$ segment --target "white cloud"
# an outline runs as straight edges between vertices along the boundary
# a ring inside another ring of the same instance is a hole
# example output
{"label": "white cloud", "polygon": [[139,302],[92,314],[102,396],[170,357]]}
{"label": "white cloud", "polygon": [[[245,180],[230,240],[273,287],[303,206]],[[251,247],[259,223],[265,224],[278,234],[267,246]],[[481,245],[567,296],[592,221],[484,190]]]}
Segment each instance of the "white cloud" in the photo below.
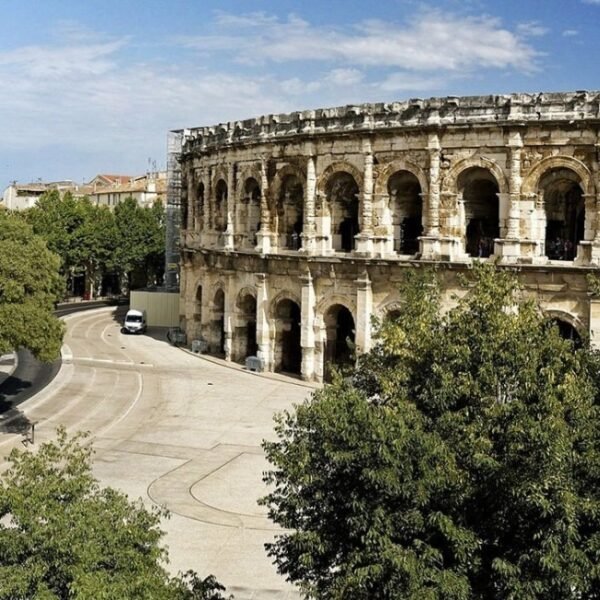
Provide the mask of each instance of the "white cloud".
{"label": "white cloud", "polygon": [[542,25],[537,21],[528,21],[530,22],[520,23],[517,27],[517,31],[520,35],[528,37],[540,37],[546,35],[550,30],[546,27]]}
{"label": "white cloud", "polygon": [[582,0],[584,4],[600,5],[600,0]]}
{"label": "white cloud", "polygon": [[[231,54],[238,61],[248,64],[299,62],[307,60],[344,63],[355,66],[372,66],[421,71],[445,70],[450,71],[484,68],[514,69],[527,72],[535,70],[538,54],[520,35],[503,28],[499,20],[491,17],[465,17],[437,12],[421,13],[407,25],[373,20],[363,22],[351,28],[317,27],[292,15],[284,22],[260,13],[238,16],[219,12],[218,19],[219,30],[215,35],[180,38],[180,43],[203,52],[219,51]],[[542,29],[539,24],[523,24],[529,33],[539,35]]]}
{"label": "white cloud", "polygon": [[562,32],[562,36],[565,37],[570,37],[577,36],[579,33],[579,31],[574,29],[567,29]]}
{"label": "white cloud", "polygon": [[326,79],[332,84],[340,86],[347,86],[359,84],[364,79],[364,75],[360,70],[352,68],[340,68],[338,69],[334,69],[327,74]]}

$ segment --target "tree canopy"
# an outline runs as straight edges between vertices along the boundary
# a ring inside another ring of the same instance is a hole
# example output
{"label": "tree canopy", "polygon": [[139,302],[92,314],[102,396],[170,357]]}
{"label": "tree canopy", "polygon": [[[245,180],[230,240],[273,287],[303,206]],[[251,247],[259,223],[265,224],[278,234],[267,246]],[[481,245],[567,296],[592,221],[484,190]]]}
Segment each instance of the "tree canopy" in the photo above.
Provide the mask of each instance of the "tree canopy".
{"label": "tree canopy", "polygon": [[91,448],[83,443],[81,434],[70,438],[59,428],[57,441],[43,444],[37,452],[14,450],[10,457],[13,466],[0,478],[0,600],[99,600],[103,599],[154,600],[224,600],[220,592],[225,590],[212,576],[202,579],[192,572],[176,577],[170,576],[165,569],[167,553],[160,543],[163,534],[159,526],[166,511],[146,509],[140,501],[132,502],[123,494],[111,488],[102,488],[91,472]]}
{"label": "tree canopy", "polygon": [[0,354],[20,348],[29,348],[36,357],[45,360],[52,360],[58,356],[63,337],[63,325],[53,314],[54,302],[62,295],[63,283],[59,273],[60,260],[56,255],[49,251],[44,240],[33,233],[31,227],[15,216],[6,211],[0,211]]}
{"label": "tree canopy", "polygon": [[114,212],[105,206],[96,206],[85,198],[74,198],[69,192],[61,196],[58,191],[53,190],[40,197],[35,206],[25,212],[25,218],[33,227],[35,232],[44,237],[50,249],[61,257],[61,271],[67,280],[75,273],[85,274],[87,292],[91,298],[100,285],[103,275],[113,273],[125,279],[131,286],[133,275],[137,275],[136,282],[142,286],[161,278],[164,266],[165,231],[164,226],[164,208],[158,203],[151,208],[141,207],[132,198],[128,198],[114,208]]}
{"label": "tree canopy", "polygon": [[359,358],[355,372],[315,393],[313,398],[277,419],[278,440],[263,444],[272,467],[264,477],[272,487],[265,499],[272,519],[288,530],[267,547],[279,569],[313,598],[448,600],[533,599],[600,599],[600,360],[586,345],[579,349],[559,336],[558,330],[521,291],[513,274],[490,266],[476,266],[465,283],[466,294],[450,312],[442,312],[436,275],[411,272],[402,288],[403,308],[398,316],[381,322],[373,350]]}

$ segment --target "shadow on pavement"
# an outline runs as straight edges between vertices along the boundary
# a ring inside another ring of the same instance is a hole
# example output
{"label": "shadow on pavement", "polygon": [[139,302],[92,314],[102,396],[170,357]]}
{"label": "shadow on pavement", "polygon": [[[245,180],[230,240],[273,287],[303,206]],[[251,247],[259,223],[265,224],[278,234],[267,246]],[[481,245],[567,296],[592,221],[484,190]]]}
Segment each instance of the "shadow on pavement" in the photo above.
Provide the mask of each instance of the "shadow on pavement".
{"label": "shadow on pavement", "polygon": [[31,430],[31,422],[19,409],[15,407],[10,399],[32,387],[31,382],[23,380],[16,376],[12,375],[7,378],[3,383],[0,395],[0,433],[13,433],[24,434]]}

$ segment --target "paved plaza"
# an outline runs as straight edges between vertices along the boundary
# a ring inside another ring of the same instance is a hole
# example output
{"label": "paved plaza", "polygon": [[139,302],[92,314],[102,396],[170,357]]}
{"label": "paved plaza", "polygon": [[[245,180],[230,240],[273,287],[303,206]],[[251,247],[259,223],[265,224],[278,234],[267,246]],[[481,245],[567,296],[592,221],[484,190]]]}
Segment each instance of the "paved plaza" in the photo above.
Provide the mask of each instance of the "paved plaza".
{"label": "paved plaza", "polygon": [[[70,431],[85,430],[92,432],[96,454],[93,469],[102,483],[125,491],[131,497],[168,507],[172,517],[163,523],[171,561],[170,568],[175,572],[193,569],[203,576],[213,573],[238,600],[301,597],[276,571],[264,550],[264,543],[272,540],[277,530],[255,501],[266,491],[260,475],[268,467],[261,448],[262,439],[273,439],[273,414],[303,401],[316,387],[283,376],[252,374],[237,366],[195,355],[166,343],[165,330],[150,328],[146,336],[127,336],[120,333],[120,322],[114,308],[104,308],[67,317],[68,329],[63,350],[63,365],[58,375],[44,391],[19,406],[21,417],[36,423],[36,444],[51,437],[59,424],[64,424]],[[5,456],[13,446],[22,444],[20,435],[1,434],[0,453]]]}

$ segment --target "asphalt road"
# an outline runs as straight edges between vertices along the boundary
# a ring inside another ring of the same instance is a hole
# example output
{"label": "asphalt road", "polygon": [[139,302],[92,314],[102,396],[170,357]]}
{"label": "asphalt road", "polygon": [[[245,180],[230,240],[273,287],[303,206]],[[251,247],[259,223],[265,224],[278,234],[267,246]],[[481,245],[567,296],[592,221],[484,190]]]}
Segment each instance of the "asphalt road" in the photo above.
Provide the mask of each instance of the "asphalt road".
{"label": "asphalt road", "polygon": [[[17,352],[17,366],[13,373],[0,384],[0,416],[13,411],[18,405],[30,398],[46,387],[55,377],[60,368],[61,362],[60,358],[51,363],[44,363],[36,359],[28,350],[22,349]],[[59,317],[108,305],[108,301],[99,301],[83,303],[58,305],[54,315]]]}

